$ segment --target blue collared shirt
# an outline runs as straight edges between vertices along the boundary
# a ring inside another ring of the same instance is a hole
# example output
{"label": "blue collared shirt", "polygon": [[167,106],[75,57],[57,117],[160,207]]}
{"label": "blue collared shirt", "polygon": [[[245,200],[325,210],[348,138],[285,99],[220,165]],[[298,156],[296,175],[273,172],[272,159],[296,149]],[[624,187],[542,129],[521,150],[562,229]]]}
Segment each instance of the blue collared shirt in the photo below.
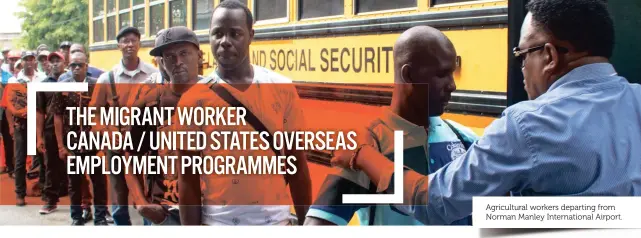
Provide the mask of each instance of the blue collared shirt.
{"label": "blue collared shirt", "polygon": [[485,133],[463,156],[430,175],[411,178],[406,177],[404,190],[408,192],[412,188],[423,188],[404,194],[417,203],[410,206],[398,207],[426,224],[446,224],[472,214],[472,196],[502,196],[510,192],[524,196],[641,196],[641,85],[631,84],[624,78],[617,76],[613,66],[607,62],[583,66],[573,70],[555,82],[548,91],[535,100],[522,102],[506,109],[503,114],[486,129]]}

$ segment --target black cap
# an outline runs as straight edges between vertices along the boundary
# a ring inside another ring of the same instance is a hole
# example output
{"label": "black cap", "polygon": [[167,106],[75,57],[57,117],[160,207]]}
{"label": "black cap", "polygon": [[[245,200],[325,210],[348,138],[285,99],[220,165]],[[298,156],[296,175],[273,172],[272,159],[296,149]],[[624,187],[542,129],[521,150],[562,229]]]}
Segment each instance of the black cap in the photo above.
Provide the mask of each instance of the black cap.
{"label": "black cap", "polygon": [[35,57],[37,56],[35,52],[31,51],[27,51],[23,52],[23,53],[21,57],[21,59],[24,59],[31,56]]}
{"label": "black cap", "polygon": [[177,26],[164,30],[156,36],[155,47],[150,52],[150,56],[162,56],[162,52],[167,46],[178,43],[191,43],[200,49],[198,38],[194,32],[188,28],[183,26]]}
{"label": "black cap", "polygon": [[68,41],[64,41],[60,44],[59,48],[71,47],[72,44],[70,44],[72,43]]}
{"label": "black cap", "polygon": [[117,35],[116,37],[116,41],[119,41],[120,38],[127,34],[132,33],[136,34],[138,37],[139,39],[141,36],[141,34],[138,28],[129,26],[122,29],[120,31]]}

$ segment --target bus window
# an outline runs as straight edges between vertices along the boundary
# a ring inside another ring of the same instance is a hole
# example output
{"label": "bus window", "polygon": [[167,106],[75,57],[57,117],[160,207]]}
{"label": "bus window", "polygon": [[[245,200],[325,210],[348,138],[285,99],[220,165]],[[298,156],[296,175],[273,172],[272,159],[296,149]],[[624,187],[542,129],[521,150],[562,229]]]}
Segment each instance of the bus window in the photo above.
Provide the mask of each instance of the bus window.
{"label": "bus window", "polygon": [[103,7],[104,9],[103,0],[93,0],[93,16],[96,17],[104,16],[105,13]]}
{"label": "bus window", "polygon": [[287,18],[288,14],[288,0],[262,0],[258,1],[254,0],[253,9],[254,14],[257,21],[272,20],[277,19],[282,19]]}
{"label": "bus window", "polygon": [[170,27],[179,26],[186,26],[186,19],[187,15],[186,8],[186,0],[171,0],[169,3],[170,7],[169,18],[169,25]]}
{"label": "bus window", "polygon": [[[156,35],[157,32],[164,28],[164,2],[165,1],[161,0],[160,1],[156,1],[152,3],[150,3],[150,35]],[[154,4],[156,5],[151,5]]]}
{"label": "bus window", "polygon": [[130,0],[119,0],[119,10],[128,10],[130,7]]}
{"label": "bus window", "polygon": [[119,12],[118,11],[119,16],[118,23],[119,29],[122,29],[131,26],[130,12],[131,2],[128,0],[119,0],[119,8],[118,6]]}
{"label": "bus window", "polygon": [[[239,2],[241,2],[246,5],[248,4],[247,0],[239,0]],[[225,0],[222,0],[219,2],[223,2]]]}
{"label": "bus window", "polygon": [[416,0],[398,0],[394,1],[382,0],[355,0],[355,14],[362,13],[378,11],[399,9],[408,8],[413,8],[418,6]]}
{"label": "bus window", "polygon": [[194,12],[194,18],[193,22],[194,26],[194,30],[200,30],[209,29],[209,25],[211,21],[211,19],[213,8],[213,2],[210,0],[197,0],[195,1]]}
{"label": "bus window", "polygon": [[145,15],[144,2],[143,0],[143,5],[134,6],[133,9],[133,26],[137,28],[138,28],[142,36],[146,35],[145,34]]}
{"label": "bus window", "polygon": [[130,13],[128,12],[123,12],[125,13],[121,13],[119,17],[119,29],[123,29],[129,26],[131,26],[130,17]]}
{"label": "bus window", "polygon": [[112,40],[114,40],[116,37],[116,28],[115,15],[113,16],[109,16],[107,19],[107,41]]}
{"label": "bus window", "polygon": [[93,4],[93,38],[93,42],[100,42],[104,41],[104,22],[103,22],[105,15],[103,0],[93,0],[92,4]]}
{"label": "bus window", "polygon": [[325,1],[307,0],[299,0],[299,19],[305,19],[322,17],[342,15],[344,14],[344,0],[329,0]]}
{"label": "bus window", "polygon": [[461,3],[466,2],[477,1],[479,0],[432,0],[431,3],[432,6],[439,5],[448,4]]}
{"label": "bus window", "polygon": [[104,41],[104,26],[102,18],[93,21],[93,41],[96,42],[100,42]]}
{"label": "bus window", "polygon": [[115,0],[107,0],[107,11],[108,15],[110,13],[116,12],[116,9]]}

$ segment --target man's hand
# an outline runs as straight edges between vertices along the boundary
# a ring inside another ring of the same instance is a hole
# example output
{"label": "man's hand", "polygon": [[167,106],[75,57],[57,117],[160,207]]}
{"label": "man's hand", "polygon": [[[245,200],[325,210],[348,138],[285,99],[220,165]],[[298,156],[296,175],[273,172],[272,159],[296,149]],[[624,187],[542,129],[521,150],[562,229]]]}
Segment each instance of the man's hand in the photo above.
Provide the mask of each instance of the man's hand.
{"label": "man's hand", "polygon": [[155,224],[159,224],[163,222],[168,217],[169,213],[163,206],[156,204],[149,204],[147,205],[137,206],[137,211],[138,211],[140,215],[149,220]]}
{"label": "man's hand", "polygon": [[[355,142],[356,142],[354,150],[339,150],[333,151],[331,162],[332,167],[339,167],[347,169],[350,169],[350,165],[352,158],[357,150],[364,145],[374,145],[375,143],[371,134],[366,128],[360,128],[352,131],[356,132]],[[374,149],[376,147],[370,146]],[[353,165],[356,166],[356,164]]]}
{"label": "man's hand", "polygon": [[335,151],[332,160],[331,158],[331,163],[332,167],[338,167],[346,169],[350,169],[350,161],[353,155],[354,151],[345,150],[341,150],[339,151]]}
{"label": "man's hand", "polygon": [[59,152],[58,150],[59,158],[62,160],[66,160],[70,154],[68,150],[63,146],[59,146]]}
{"label": "man's hand", "polygon": [[45,153],[46,151],[46,149],[44,143],[44,138],[40,137],[38,138],[37,139],[37,150],[42,153]]}

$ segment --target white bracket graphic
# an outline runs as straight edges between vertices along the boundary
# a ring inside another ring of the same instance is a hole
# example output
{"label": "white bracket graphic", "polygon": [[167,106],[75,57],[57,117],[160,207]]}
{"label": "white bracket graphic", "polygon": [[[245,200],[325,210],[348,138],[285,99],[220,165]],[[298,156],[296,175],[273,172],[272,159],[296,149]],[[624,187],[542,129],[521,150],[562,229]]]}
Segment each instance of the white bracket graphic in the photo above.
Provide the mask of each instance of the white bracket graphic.
{"label": "white bracket graphic", "polygon": [[403,204],[403,154],[404,148],[403,131],[394,131],[394,182],[393,180],[394,187],[394,194],[343,194],[343,203],[346,204]]}
{"label": "white bracket graphic", "polygon": [[30,83],[27,87],[27,151],[27,155],[36,155],[36,112],[36,98],[37,92],[88,92],[88,83],[79,83],[75,82],[67,83],[45,83],[36,82]]}

